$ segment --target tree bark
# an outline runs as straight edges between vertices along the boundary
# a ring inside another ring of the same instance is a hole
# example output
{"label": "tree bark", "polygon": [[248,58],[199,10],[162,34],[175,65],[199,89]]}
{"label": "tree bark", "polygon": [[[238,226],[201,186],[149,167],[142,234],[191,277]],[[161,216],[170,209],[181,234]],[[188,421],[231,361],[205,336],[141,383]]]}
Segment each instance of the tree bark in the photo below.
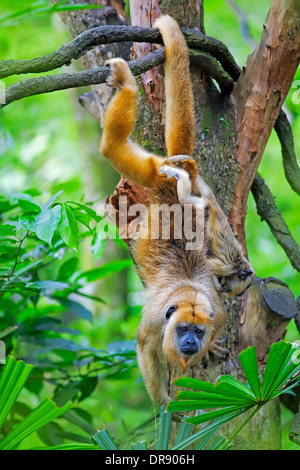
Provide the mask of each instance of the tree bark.
{"label": "tree bark", "polygon": [[[273,0],[263,31],[260,44],[248,59],[239,79],[239,72],[232,63],[231,76],[237,81],[233,93],[221,93],[211,78],[195,65],[191,66],[196,116],[196,143],[193,157],[197,162],[201,175],[211,187],[246,251],[244,227],[247,197],[266,144],[294,75],[299,58],[299,8],[297,0]],[[256,346],[259,363],[263,369],[270,345],[284,336],[286,327],[291,317],[285,315],[285,311],[294,310],[295,300],[289,289],[278,280],[265,280],[257,278],[252,286],[241,298],[226,302],[228,317],[226,329],[227,343],[230,352],[225,360],[213,358],[189,371],[189,375],[213,382],[222,374],[231,374],[240,379],[244,378],[237,355],[242,349],[251,345]],[[164,130],[164,107],[163,68],[159,66],[141,76],[139,83],[141,92],[139,102],[138,117],[132,138],[148,150],[165,155]],[[159,12],[171,14],[183,27],[197,28],[204,32],[203,2],[199,0],[130,0],[132,26],[151,27]],[[274,401],[263,407],[245,428],[235,443],[236,447],[243,446],[246,441],[255,449],[280,449],[280,414],[278,402]],[[103,12],[95,10],[86,13],[78,12],[64,14],[63,18],[72,36],[86,29],[103,23]],[[126,194],[132,202],[144,203],[148,201],[146,191],[122,179],[110,201],[117,206],[117,196]],[[101,122],[110,94],[105,85],[98,85],[86,101],[94,105],[94,113]],[[104,57],[112,55],[107,46],[98,47],[84,55],[83,63],[86,68],[102,65]],[[131,55],[137,59],[157,47],[149,44],[134,44]],[[124,49],[115,49],[112,54],[129,60],[129,50],[127,45]],[[166,377],[170,393],[174,392],[171,381],[179,372],[172,368],[171,375]],[[227,426],[226,434],[237,427],[239,418]],[[110,10],[106,17],[112,19]]]}

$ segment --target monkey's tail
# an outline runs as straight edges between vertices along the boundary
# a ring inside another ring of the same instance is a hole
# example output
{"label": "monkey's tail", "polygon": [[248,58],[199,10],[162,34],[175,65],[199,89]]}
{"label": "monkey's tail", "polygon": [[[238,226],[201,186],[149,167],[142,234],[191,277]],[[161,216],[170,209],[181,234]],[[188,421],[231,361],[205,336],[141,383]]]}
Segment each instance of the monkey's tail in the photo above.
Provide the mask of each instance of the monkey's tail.
{"label": "monkey's tail", "polygon": [[168,157],[181,154],[192,155],[194,147],[194,102],[190,74],[188,48],[184,37],[176,21],[168,15],[164,15],[156,20],[154,27],[158,28],[162,36],[166,51],[165,70],[166,115],[166,139]]}

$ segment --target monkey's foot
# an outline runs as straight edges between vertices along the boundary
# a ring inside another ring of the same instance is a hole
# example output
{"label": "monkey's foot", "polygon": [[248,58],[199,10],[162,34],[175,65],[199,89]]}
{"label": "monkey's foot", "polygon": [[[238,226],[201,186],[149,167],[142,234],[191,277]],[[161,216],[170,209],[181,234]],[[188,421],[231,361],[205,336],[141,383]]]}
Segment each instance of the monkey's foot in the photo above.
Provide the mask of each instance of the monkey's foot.
{"label": "monkey's foot", "polygon": [[106,81],[107,84],[111,87],[125,88],[137,92],[138,88],[134,77],[126,61],[120,58],[114,58],[105,62],[105,65],[110,67],[111,71]]}
{"label": "monkey's foot", "polygon": [[221,340],[214,340],[210,342],[207,354],[207,360],[208,358],[208,352],[210,352],[219,357],[222,358],[227,354],[231,351],[230,350],[221,346],[223,343],[227,338],[228,337],[226,337]]}
{"label": "monkey's foot", "polygon": [[180,172],[178,169],[171,167],[167,165],[164,165],[160,168],[159,173],[163,175],[164,175],[168,178],[172,178],[173,177],[178,181],[180,177]]}

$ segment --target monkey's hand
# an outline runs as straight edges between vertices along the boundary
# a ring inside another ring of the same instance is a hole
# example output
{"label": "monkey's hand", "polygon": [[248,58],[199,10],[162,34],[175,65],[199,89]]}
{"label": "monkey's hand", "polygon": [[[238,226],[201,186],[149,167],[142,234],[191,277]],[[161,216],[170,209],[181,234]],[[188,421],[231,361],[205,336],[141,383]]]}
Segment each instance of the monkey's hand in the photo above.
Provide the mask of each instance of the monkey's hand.
{"label": "monkey's hand", "polygon": [[105,62],[105,65],[110,67],[111,71],[106,81],[107,84],[111,87],[118,87],[119,89],[124,88],[130,89],[137,92],[138,88],[134,77],[126,61],[120,58],[114,58]]}
{"label": "monkey's hand", "polygon": [[218,357],[223,358],[231,351],[227,348],[225,348],[220,345],[224,344],[222,343],[228,338],[226,337],[221,340],[219,340],[215,339],[210,342],[208,349],[207,355],[206,356],[208,360],[208,352],[210,352],[217,356]]}
{"label": "monkey's hand", "polygon": [[181,204],[191,202],[188,200],[191,194],[192,188],[191,181],[189,176],[187,172],[181,169],[172,167],[167,165],[164,165],[160,168],[159,173],[166,176],[168,178],[172,178],[174,177],[177,181],[177,187],[178,199]]}

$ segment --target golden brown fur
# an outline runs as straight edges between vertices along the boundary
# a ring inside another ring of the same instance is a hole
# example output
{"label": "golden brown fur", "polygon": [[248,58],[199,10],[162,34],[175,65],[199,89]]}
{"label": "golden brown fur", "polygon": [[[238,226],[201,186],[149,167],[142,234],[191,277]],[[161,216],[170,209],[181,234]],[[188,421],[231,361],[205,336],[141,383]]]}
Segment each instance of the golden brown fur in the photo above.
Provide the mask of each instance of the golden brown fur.
{"label": "golden brown fur", "polygon": [[[164,403],[169,399],[163,383],[159,357],[161,352],[169,362],[177,365],[182,372],[189,366],[199,363],[208,350],[219,354],[225,351],[218,345],[217,337],[225,323],[224,308],[216,290],[214,280],[207,261],[207,252],[206,235],[214,237],[214,231],[204,228],[205,206],[200,202],[203,198],[197,175],[197,166],[191,158],[182,162],[168,162],[168,168],[178,171],[177,166],[181,166],[183,172],[178,180],[165,174],[166,160],[154,154],[150,154],[128,140],[134,123],[137,103],[137,86],[128,65],[121,58],[109,61],[111,72],[108,82],[109,86],[116,86],[119,90],[107,109],[104,124],[104,129],[100,150],[121,174],[135,183],[150,189],[150,201],[148,213],[141,225],[140,235],[131,246],[131,252],[138,272],[145,287],[145,305],[137,336],[138,361],[147,388],[153,400],[159,403]],[[166,140],[168,156],[192,154],[194,143],[194,114],[192,88],[189,73],[188,50],[183,36],[176,22],[168,16],[161,16],[154,25],[160,29],[166,48],[165,78],[166,86]],[[162,219],[169,216],[169,207],[174,204],[183,213],[185,206],[190,206],[192,227],[198,230],[197,234],[202,235],[203,243],[195,250],[186,250],[187,243],[191,241],[185,234],[180,238],[174,237],[177,227],[174,216],[170,216],[170,237],[164,237]],[[193,336],[199,333],[197,352],[184,354],[181,350],[183,339],[179,336],[178,328],[183,331],[190,327]],[[158,219],[154,217],[151,211],[156,204],[162,205],[162,217]],[[222,230],[223,218],[211,210],[211,221],[216,216],[216,225],[220,221]],[[197,204],[187,199],[192,195],[198,199]],[[204,224],[197,227],[198,215]],[[159,234],[158,238],[152,239],[153,231]],[[186,196],[182,198],[181,189]],[[216,249],[221,249],[217,242]]]}
{"label": "golden brown fur", "polygon": [[[200,176],[196,176],[196,181],[194,171],[190,172],[190,165],[191,161],[187,156],[181,155],[166,159],[167,164],[160,168],[160,172],[170,178],[176,178],[178,198],[181,204],[191,203],[196,209],[200,204],[201,208],[205,207],[205,215],[206,217],[205,226],[207,245],[207,261],[211,272],[213,273],[215,285],[218,291],[228,297],[233,297],[242,294],[250,285],[254,276],[254,271],[248,260],[244,257],[241,246],[235,238],[225,215],[219,205],[210,187],[204,182]],[[168,165],[175,163],[182,166],[183,169],[173,168]],[[193,191],[193,182],[196,183],[196,191]]]}

